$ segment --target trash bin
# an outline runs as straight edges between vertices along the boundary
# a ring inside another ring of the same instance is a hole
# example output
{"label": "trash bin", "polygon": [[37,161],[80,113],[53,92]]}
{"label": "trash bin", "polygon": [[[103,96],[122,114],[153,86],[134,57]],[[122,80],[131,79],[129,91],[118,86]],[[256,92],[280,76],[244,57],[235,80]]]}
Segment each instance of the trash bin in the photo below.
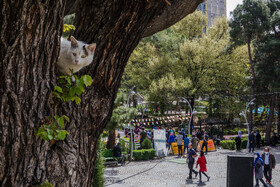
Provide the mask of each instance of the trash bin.
{"label": "trash bin", "polygon": [[253,187],[254,180],[253,176],[254,158],[253,156],[246,156],[228,155],[227,160],[227,187]]}

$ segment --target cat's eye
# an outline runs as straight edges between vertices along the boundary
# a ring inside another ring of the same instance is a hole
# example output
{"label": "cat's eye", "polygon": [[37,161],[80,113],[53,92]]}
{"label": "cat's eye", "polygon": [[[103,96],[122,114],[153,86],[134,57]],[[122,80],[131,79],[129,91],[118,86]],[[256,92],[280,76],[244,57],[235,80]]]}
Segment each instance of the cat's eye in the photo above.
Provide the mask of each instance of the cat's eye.
{"label": "cat's eye", "polygon": [[73,56],[76,56],[76,53],[73,53]]}
{"label": "cat's eye", "polygon": [[81,58],[86,58],[86,55],[82,55]]}

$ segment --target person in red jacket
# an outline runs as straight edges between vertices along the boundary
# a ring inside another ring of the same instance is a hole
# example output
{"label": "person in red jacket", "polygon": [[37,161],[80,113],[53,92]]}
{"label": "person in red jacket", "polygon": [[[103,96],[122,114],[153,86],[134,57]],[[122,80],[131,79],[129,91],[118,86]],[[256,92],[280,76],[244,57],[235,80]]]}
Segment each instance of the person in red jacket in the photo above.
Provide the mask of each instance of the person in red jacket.
{"label": "person in red jacket", "polygon": [[201,173],[205,175],[207,177],[207,181],[209,181],[210,177],[204,172],[208,172],[207,171],[206,163],[207,165],[206,159],[204,155],[204,153],[201,149],[200,154],[200,155],[197,161],[196,167],[196,169],[198,165],[200,166],[199,175],[199,183],[200,183],[202,182],[201,177]]}

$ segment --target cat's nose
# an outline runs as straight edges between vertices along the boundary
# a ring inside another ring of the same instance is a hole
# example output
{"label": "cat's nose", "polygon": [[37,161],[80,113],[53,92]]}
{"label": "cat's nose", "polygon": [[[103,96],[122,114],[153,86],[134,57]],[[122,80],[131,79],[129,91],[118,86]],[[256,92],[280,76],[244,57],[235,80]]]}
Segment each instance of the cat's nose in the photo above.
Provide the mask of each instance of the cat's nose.
{"label": "cat's nose", "polygon": [[79,61],[77,60],[75,60],[75,62],[77,65]]}

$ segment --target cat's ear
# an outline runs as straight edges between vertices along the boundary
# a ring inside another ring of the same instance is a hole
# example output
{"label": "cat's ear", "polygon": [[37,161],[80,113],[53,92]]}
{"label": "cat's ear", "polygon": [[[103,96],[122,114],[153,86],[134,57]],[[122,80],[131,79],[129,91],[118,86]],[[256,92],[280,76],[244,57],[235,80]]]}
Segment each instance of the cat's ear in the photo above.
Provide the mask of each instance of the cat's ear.
{"label": "cat's ear", "polygon": [[88,45],[88,47],[87,47],[89,51],[93,54],[96,48],[96,43],[91,43],[93,44]]}
{"label": "cat's ear", "polygon": [[76,39],[72,36],[70,38],[71,43],[71,47],[78,47],[78,43]]}

